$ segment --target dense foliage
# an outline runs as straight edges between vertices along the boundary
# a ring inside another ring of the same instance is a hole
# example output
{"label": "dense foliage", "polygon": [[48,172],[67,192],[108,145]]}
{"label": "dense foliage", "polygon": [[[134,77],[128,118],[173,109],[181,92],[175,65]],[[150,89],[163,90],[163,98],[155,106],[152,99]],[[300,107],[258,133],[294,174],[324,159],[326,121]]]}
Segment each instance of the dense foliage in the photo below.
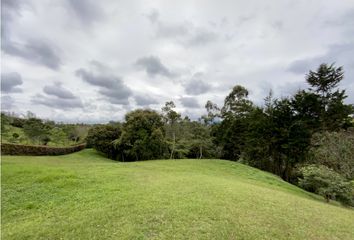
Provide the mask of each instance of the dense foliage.
{"label": "dense foliage", "polygon": [[302,176],[299,181],[299,186],[300,186],[309,191],[314,192],[324,197],[328,201],[332,199],[338,200],[346,204],[350,205],[354,205],[354,198],[353,187],[350,182],[338,173],[331,169],[325,166],[321,165],[309,165],[300,169]]}
{"label": "dense foliage", "polygon": [[115,148],[118,152],[118,160],[125,161],[135,161],[162,158],[164,157],[166,146],[164,139],[164,133],[162,116],[153,110],[139,110],[141,109],[130,112],[126,115],[122,133],[118,139],[114,143]]}
{"label": "dense foliage", "polygon": [[30,156],[59,155],[63,155],[76,152],[84,149],[86,146],[85,144],[81,144],[73,146],[63,147],[51,147],[49,146],[31,145],[14,144],[10,143],[1,143],[1,155],[25,155]]}
{"label": "dense foliage", "polygon": [[350,129],[346,130],[342,130],[337,132],[329,132],[327,131],[319,133],[314,134],[312,140],[312,146],[310,150],[309,161],[310,163],[322,165],[329,167],[342,175],[348,179],[354,179],[354,129]]}
{"label": "dense foliage", "polygon": [[56,123],[52,121],[44,120],[37,118],[32,112],[28,112],[26,116],[20,117],[14,114],[1,112],[1,136],[2,142],[6,142],[10,143],[32,145],[64,146],[76,145],[84,142],[89,129],[91,126],[87,124],[72,124]]}
{"label": "dense foliage", "polygon": [[[354,111],[353,105],[344,104],[345,91],[337,88],[344,75],[342,68],[331,65],[321,64],[317,71],[311,71],[306,77],[307,82],[311,87],[307,90],[299,90],[295,95],[279,99],[274,99],[271,92],[266,99],[263,107],[255,106],[248,98],[248,90],[241,86],[235,86],[225,100],[224,105],[221,109],[220,114],[222,121],[213,128],[216,144],[222,148],[221,157],[232,160],[238,160],[255,167],[277,174],[285,180],[299,184],[308,190],[320,193],[328,199],[334,198],[348,204],[353,204],[345,194],[352,191],[350,184],[342,184],[343,181],[353,180],[354,162],[353,156],[354,136],[353,131],[349,130],[353,125],[352,115]],[[334,185],[321,181],[316,182],[316,187],[305,185],[314,183],[313,179],[327,178],[334,180]],[[306,165],[313,163],[318,164],[307,169]],[[304,178],[297,180],[300,172]],[[347,192],[341,195],[340,191]],[[334,189],[335,185],[339,189]],[[326,195],[329,191],[331,195]]]}
{"label": "dense foliage", "polygon": [[98,125],[91,128],[88,133],[87,138],[87,145],[94,148],[99,151],[103,153],[108,157],[112,159],[116,159],[117,156],[117,152],[113,145],[113,141],[121,136],[121,128],[120,124],[109,124],[107,125]]}

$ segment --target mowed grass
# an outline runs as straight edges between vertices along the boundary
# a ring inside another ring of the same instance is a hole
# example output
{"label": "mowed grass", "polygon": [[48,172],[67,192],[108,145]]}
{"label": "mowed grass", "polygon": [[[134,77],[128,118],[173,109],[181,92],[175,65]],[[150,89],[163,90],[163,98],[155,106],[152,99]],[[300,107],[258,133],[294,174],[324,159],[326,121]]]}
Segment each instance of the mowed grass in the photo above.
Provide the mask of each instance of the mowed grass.
{"label": "mowed grass", "polygon": [[126,163],[117,162],[106,159],[93,150],[85,150],[78,153],[64,156],[42,157],[24,157],[2,156],[2,239],[182,239],[354,239],[354,210],[342,207],[337,204],[327,204],[319,198],[285,182],[273,175],[238,163],[220,160],[161,160]]}

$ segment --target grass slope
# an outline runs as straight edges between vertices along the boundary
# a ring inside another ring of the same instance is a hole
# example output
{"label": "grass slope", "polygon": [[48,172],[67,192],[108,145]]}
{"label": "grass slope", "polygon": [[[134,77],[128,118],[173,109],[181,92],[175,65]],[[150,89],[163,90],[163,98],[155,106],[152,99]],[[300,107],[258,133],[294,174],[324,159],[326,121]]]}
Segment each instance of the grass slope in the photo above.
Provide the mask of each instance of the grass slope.
{"label": "grass slope", "polygon": [[2,158],[2,239],[9,239],[231,239],[354,239],[354,210],[325,203],[315,196],[307,193],[289,184],[270,174],[233,162],[217,160],[162,160],[127,163],[114,162],[102,157],[93,150],[85,150],[78,153],[64,156],[44,157],[24,157],[6,156]]}

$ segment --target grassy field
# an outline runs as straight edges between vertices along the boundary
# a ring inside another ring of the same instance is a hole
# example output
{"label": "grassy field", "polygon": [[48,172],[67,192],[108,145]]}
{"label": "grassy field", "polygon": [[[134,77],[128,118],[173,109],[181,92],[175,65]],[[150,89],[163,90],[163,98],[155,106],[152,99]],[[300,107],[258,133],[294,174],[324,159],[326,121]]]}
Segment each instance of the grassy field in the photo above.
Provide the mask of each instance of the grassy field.
{"label": "grassy field", "polygon": [[354,239],[354,210],[331,204],[324,203],[321,199],[281,180],[276,176],[234,162],[217,160],[162,160],[127,163],[120,163],[103,158],[93,150],[85,150],[71,155],[50,157],[22,157],[2,156],[2,239],[166,239]]}

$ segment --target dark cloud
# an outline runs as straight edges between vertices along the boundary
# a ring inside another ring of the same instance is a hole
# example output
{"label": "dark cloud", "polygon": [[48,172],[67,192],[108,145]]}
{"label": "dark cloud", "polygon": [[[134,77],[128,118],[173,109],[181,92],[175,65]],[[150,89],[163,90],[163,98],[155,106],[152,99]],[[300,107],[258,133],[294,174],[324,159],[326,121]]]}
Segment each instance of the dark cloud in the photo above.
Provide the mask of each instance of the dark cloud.
{"label": "dark cloud", "polygon": [[41,64],[55,70],[59,68],[61,64],[61,61],[59,57],[57,52],[52,46],[45,42],[40,40],[33,40],[25,44],[25,48],[23,52],[21,55],[28,60]]}
{"label": "dark cloud", "polygon": [[120,78],[111,76],[107,76],[99,74],[95,74],[89,71],[82,68],[80,68],[75,72],[76,76],[80,77],[86,82],[92,85],[93,85],[105,88],[112,88],[115,86],[116,82],[118,82],[122,81]]}
{"label": "dark cloud", "polygon": [[4,9],[8,9],[6,10],[12,9],[16,10],[19,9],[23,1],[19,0],[2,0],[1,3],[1,7]]}
{"label": "dark cloud", "polygon": [[[98,91],[101,95],[106,96],[108,101],[114,104],[129,105],[129,98],[132,94],[131,88],[127,87],[121,78],[113,75],[109,75],[103,72],[98,71],[98,73],[94,73],[85,69],[81,68],[76,71],[76,76],[80,77],[84,81],[92,85],[100,87]],[[102,69],[96,66],[97,62],[95,62],[96,64],[90,64],[98,70]]]}
{"label": "dark cloud", "polygon": [[22,85],[23,83],[21,76],[21,75],[16,72],[12,72],[8,73],[1,73],[1,92],[9,93],[12,92],[12,93],[17,92],[22,92],[22,89],[21,89],[16,86]]}
{"label": "dark cloud", "polygon": [[194,74],[194,75],[190,81],[184,84],[183,85],[185,89],[185,92],[190,95],[199,95],[207,92],[211,89],[211,85],[202,81],[202,79],[201,79],[203,75],[202,73],[196,73],[198,74]]}
{"label": "dark cloud", "polygon": [[120,82],[116,87],[111,89],[103,88],[99,90],[99,93],[107,97],[108,97],[108,101],[113,104],[125,105],[129,105],[129,98],[132,94],[132,93],[131,89],[126,86],[123,82]]}
{"label": "dark cloud", "polygon": [[200,108],[200,106],[198,102],[195,98],[191,97],[183,97],[179,99],[183,106],[187,108]]}
{"label": "dark cloud", "polygon": [[8,111],[13,109],[14,103],[14,101],[12,97],[7,95],[3,96],[1,96],[1,109],[4,110]]}
{"label": "dark cloud", "polygon": [[160,75],[168,77],[172,77],[174,76],[167,67],[163,65],[158,57],[152,56],[148,56],[150,57],[143,57],[139,59],[136,61],[136,65],[144,69],[146,69],[145,70],[149,76],[153,77],[157,75]]}
{"label": "dark cloud", "polygon": [[51,108],[62,109],[66,110],[67,109],[79,108],[83,108],[83,105],[80,98],[69,99],[63,98],[53,97],[49,96],[45,96],[41,94],[38,94],[33,97],[32,96],[31,102],[35,104],[40,104]]}
{"label": "dark cloud", "polygon": [[51,95],[55,96],[59,98],[66,99],[74,99],[76,98],[73,93],[68,90],[64,88],[63,88],[61,83],[55,83],[55,85],[51,86],[46,86],[43,88],[43,92],[47,94],[47,95]]}
{"label": "dark cloud", "polygon": [[14,19],[18,18],[21,16],[20,11],[22,7],[22,1],[16,0],[2,0],[1,3],[1,47],[5,52],[8,48],[8,51],[14,51],[12,45],[12,43],[10,39],[11,31],[11,25]]}
{"label": "dark cloud", "polygon": [[37,39],[38,40],[31,40],[24,45],[10,41],[6,41],[2,46],[2,50],[7,54],[15,56],[20,57],[30,62],[33,62],[47,67],[54,70],[58,70],[61,65],[61,60],[58,55],[58,51],[53,48],[52,46],[45,42]]}
{"label": "dark cloud", "polygon": [[51,108],[62,109],[66,109],[83,108],[83,105],[81,99],[73,94],[72,92],[62,87],[62,83],[58,82],[51,86],[48,86],[48,85],[43,88],[43,92],[47,95],[37,94],[38,95],[32,97],[31,102],[35,104],[40,104]]}
{"label": "dark cloud", "polygon": [[69,5],[73,12],[83,24],[90,24],[93,22],[102,18],[103,14],[100,4],[98,4],[97,5],[98,1],[92,0],[83,0],[85,1],[77,0],[68,0]]}
{"label": "dark cloud", "polygon": [[136,97],[135,95],[135,100],[138,106],[148,106],[154,104],[158,104],[159,102],[155,99],[152,97],[144,95],[137,95]]}
{"label": "dark cloud", "polygon": [[1,22],[2,28],[5,24],[5,26],[10,22],[17,16],[20,16],[20,12],[25,2],[22,0],[2,0],[1,3],[1,16],[2,24]]}
{"label": "dark cloud", "polygon": [[49,43],[41,39],[32,39],[24,43],[16,42],[12,40],[12,27],[11,25],[13,21],[21,16],[21,10],[26,2],[17,0],[11,1],[7,0],[2,2],[2,6],[1,27],[2,38],[1,49],[7,54],[22,58],[30,62],[33,62],[47,67],[55,70],[59,69],[61,64],[61,60],[58,53],[58,50]]}

